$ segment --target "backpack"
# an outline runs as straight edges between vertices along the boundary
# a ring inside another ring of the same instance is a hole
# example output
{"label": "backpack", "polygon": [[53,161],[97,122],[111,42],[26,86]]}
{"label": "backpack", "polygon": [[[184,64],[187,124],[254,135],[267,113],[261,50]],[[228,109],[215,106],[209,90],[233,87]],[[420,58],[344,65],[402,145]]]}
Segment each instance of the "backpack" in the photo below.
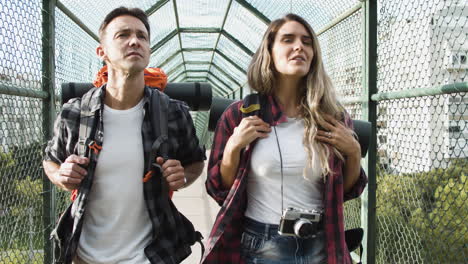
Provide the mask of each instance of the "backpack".
{"label": "backpack", "polygon": [[[256,115],[262,118],[266,113],[262,112],[261,109],[264,109],[265,103],[265,97],[258,94],[250,94],[242,100],[242,105],[240,108],[242,118],[250,116]],[[355,128],[354,130],[358,137],[359,144],[361,145],[361,156],[363,157],[366,155],[368,147],[370,134],[371,130],[370,123],[365,121],[359,120],[352,120]],[[355,228],[351,229],[345,230],[345,240],[349,251],[351,252],[359,248],[361,253],[359,254],[360,260],[357,264],[362,263],[362,257],[363,249],[362,242],[364,231],[362,228]]]}
{"label": "backpack", "polygon": [[[146,168],[152,168],[146,173],[145,178],[149,173],[157,181],[160,188],[157,192],[161,197],[156,198],[160,201],[161,207],[161,211],[165,214],[165,218],[169,220],[166,224],[172,223],[168,226],[163,227],[173,232],[175,241],[193,246],[197,241],[201,246],[201,252],[203,257],[205,249],[202,242],[203,236],[199,231],[196,231],[191,221],[179,212],[172,201],[166,180],[162,176],[162,169],[160,165],[155,162],[156,157],[163,157],[165,161],[169,158],[168,129],[168,109],[170,100],[168,96],[156,90],[152,90],[149,102],[149,112],[154,140]],[[97,90],[94,88],[82,96],[80,108],[80,123],[77,153],[80,156],[88,157],[90,161],[88,165],[88,172],[93,171],[96,165],[98,152],[103,148],[94,140],[98,123],[98,119],[93,112],[90,111],[91,95]],[[51,238],[55,240],[54,250],[56,257],[56,263],[71,263],[71,252],[76,251],[77,243],[70,235],[75,224],[71,212],[71,203],[60,218],[56,227],[51,234]],[[81,186],[91,184],[90,177],[86,177]],[[185,240],[182,241],[178,231],[185,232]],[[76,199],[78,195],[77,189],[72,195],[72,200]],[[66,234],[60,239],[60,233]]]}

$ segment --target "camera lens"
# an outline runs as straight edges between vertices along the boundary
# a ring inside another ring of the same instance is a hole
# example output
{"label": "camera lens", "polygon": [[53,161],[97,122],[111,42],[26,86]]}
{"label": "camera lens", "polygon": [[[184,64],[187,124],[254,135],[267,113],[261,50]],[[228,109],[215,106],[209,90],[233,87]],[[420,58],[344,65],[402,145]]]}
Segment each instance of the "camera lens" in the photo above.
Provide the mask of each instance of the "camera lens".
{"label": "camera lens", "polygon": [[303,238],[309,237],[313,235],[315,230],[314,225],[311,221],[310,221],[306,219],[302,218],[298,220],[297,220],[294,225],[294,231],[296,236]]}

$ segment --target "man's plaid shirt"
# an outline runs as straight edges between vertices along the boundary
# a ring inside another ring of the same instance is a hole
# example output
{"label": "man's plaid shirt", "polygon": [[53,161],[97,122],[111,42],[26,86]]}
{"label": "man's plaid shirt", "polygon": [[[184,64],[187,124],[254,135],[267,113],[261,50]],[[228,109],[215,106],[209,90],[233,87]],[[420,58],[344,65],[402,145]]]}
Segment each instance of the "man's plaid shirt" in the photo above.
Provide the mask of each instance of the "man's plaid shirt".
{"label": "man's plaid shirt", "polygon": [[[187,240],[182,236],[186,235],[182,228],[178,235],[171,232],[161,224],[166,221],[157,208],[161,208],[158,197],[155,197],[156,180],[151,180],[144,183],[144,194],[145,200],[153,227],[153,235],[155,230],[159,230],[158,235],[145,249],[145,253],[151,263],[179,263],[191,253],[190,246],[183,243]],[[169,158],[179,160],[183,166],[196,162],[205,160],[205,155],[204,151],[199,145],[194,126],[186,104],[180,101],[170,99],[168,110],[168,124]],[[71,154],[77,154],[80,122],[80,109],[81,99],[73,99],[64,104],[62,110],[55,123],[54,136],[49,142],[45,151],[45,159],[60,164]],[[154,140],[151,123],[148,113],[149,109],[149,100],[151,93],[160,91],[145,86],[144,107],[145,113],[142,128],[142,133],[145,162],[145,172],[149,170],[147,166],[150,152]],[[98,112],[98,122],[96,134],[96,140],[102,144],[104,137],[102,118],[105,86],[97,89],[91,97],[90,106],[92,112]],[[82,225],[76,223],[83,220],[82,214],[74,213],[75,221],[74,226],[78,228],[73,232],[80,234]],[[89,193],[89,190],[80,189],[80,193]],[[74,211],[83,212],[85,208],[78,208]],[[79,206],[84,207],[84,203],[78,203]],[[85,200],[86,197],[80,197],[76,198]],[[177,236],[180,241],[174,241]],[[125,241],[116,241],[120,243],[125,243]],[[144,173],[140,176],[143,180]]]}
{"label": "man's plaid shirt", "polygon": [[[246,187],[252,150],[255,146],[256,141],[251,144],[242,152],[238,171],[234,183],[230,189],[223,188],[221,179],[220,168],[225,146],[234,129],[240,122],[243,116],[239,109],[242,105],[242,100],[231,105],[223,114],[219,121],[216,129],[208,166],[208,178],[206,182],[207,191],[217,202],[221,207],[207,242],[207,249],[202,263],[244,263],[240,255],[240,241],[243,230],[243,223],[247,202]],[[359,196],[367,183],[367,178],[362,168],[358,181],[348,193],[343,194],[343,176],[344,162],[333,156],[328,159],[333,174],[327,176],[324,188],[324,224],[326,236],[327,264],[352,263],[345,241],[344,232],[344,224],[343,205],[345,201]],[[273,96],[267,96],[264,108],[260,113],[263,120],[273,126],[286,121],[279,105]],[[346,113],[345,118],[346,126],[352,128],[352,121]]]}

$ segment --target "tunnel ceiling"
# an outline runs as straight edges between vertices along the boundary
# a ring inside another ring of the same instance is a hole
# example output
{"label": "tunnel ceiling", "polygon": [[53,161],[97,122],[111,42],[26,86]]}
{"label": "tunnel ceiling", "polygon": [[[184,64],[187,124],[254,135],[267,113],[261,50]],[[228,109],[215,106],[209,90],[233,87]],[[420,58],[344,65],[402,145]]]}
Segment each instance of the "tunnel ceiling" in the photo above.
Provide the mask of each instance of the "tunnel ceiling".
{"label": "tunnel ceiling", "polygon": [[241,89],[247,91],[246,76],[246,70],[252,56],[259,44],[269,22],[289,12],[297,13],[307,19],[314,29],[319,33],[333,23],[333,19],[360,2],[356,0],[352,1],[333,0],[327,1],[297,0],[172,0],[146,1],[101,1],[87,0],[83,1],[69,0],[57,1],[57,7],[75,21],[85,31],[97,41],[98,28],[105,15],[113,9],[119,6],[137,7],[145,10],[149,17],[151,29],[151,52],[150,67],[161,67],[168,75],[170,82],[207,82],[212,84],[214,96],[226,97]]}

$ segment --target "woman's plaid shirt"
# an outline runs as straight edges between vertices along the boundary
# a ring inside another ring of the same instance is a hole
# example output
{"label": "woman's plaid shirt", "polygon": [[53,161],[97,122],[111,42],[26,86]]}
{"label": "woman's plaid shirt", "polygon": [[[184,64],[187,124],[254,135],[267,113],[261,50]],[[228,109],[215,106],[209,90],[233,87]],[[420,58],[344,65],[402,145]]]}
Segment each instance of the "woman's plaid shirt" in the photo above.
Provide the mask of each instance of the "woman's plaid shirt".
{"label": "woman's plaid shirt", "polygon": [[[171,99],[168,108],[168,134],[170,150],[169,157],[180,161],[183,166],[206,159],[204,149],[200,147],[187,105],[183,102]],[[179,263],[191,253],[190,245],[179,246],[174,239],[175,235],[159,223],[163,222],[159,208],[161,208],[160,201],[155,195],[155,181],[144,182],[144,195],[153,227],[153,235],[155,230],[159,228],[158,236],[144,250],[151,263]],[[45,151],[45,159],[60,164],[71,154],[77,154],[77,146],[80,118],[80,99],[73,99],[64,105],[60,114],[56,120],[54,130],[54,137],[49,141]],[[160,92],[145,86],[144,107],[145,114],[142,126],[142,133],[145,162],[146,167],[153,142],[152,127],[148,113],[149,109],[149,100],[151,92]],[[99,123],[97,127],[96,137],[101,143],[105,136],[102,123],[103,103],[105,92],[105,85],[93,93],[90,103],[91,112],[98,112]],[[75,213],[75,226],[80,227],[74,232],[81,232],[81,225],[76,225],[77,221],[82,221],[82,217],[78,220]],[[181,228],[178,237],[185,236]],[[83,211],[84,208],[77,208],[77,211]],[[140,177],[144,178],[144,172]],[[117,241],[124,244],[124,241]],[[150,168],[145,168],[146,172]]]}
{"label": "woman's plaid shirt", "polygon": [[[242,105],[242,100],[231,105],[223,114],[218,123],[215,133],[208,165],[208,178],[206,182],[207,191],[217,202],[221,207],[207,242],[207,249],[202,263],[237,263],[244,263],[240,255],[240,240],[243,229],[244,213],[247,205],[246,190],[247,178],[252,150],[255,146],[255,141],[242,152],[238,171],[234,183],[230,189],[223,189],[221,180],[220,167],[225,146],[234,129],[240,122],[243,116],[239,109]],[[329,164],[334,174],[327,176],[324,191],[324,222],[326,237],[327,264],[333,264],[344,263],[351,264],[350,254],[345,243],[343,205],[345,201],[360,196],[367,183],[367,177],[362,169],[358,180],[352,189],[347,193],[343,194],[343,173],[344,163],[339,159],[332,156],[329,160]],[[286,121],[279,105],[273,96],[266,96],[264,109],[261,114],[263,120],[273,126]],[[347,113],[345,117],[345,125],[352,128],[352,121]]]}

